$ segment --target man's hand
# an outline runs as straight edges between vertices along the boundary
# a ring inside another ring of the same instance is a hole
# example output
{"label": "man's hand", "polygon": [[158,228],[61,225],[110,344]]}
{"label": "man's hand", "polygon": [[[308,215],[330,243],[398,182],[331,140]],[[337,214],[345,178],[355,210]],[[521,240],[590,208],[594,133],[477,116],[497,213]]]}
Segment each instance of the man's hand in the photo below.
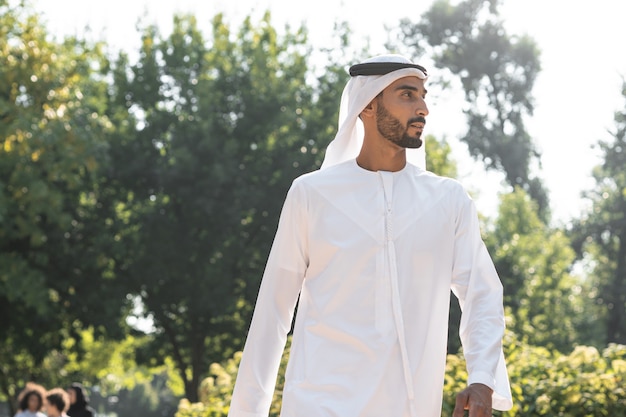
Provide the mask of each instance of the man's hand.
{"label": "man's hand", "polygon": [[471,384],[471,385],[457,395],[455,406],[452,417],[464,417],[464,410],[469,410],[469,417],[492,417],[492,396],[493,390],[485,385],[479,383]]}

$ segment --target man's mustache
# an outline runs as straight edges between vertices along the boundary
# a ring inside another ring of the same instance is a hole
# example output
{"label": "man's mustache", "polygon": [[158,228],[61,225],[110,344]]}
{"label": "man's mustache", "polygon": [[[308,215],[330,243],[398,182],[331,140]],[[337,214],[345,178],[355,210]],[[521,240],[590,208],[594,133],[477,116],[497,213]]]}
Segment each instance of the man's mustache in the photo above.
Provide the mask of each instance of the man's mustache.
{"label": "man's mustache", "polygon": [[422,116],[418,116],[413,118],[408,121],[407,125],[410,125],[414,123],[421,123],[425,125],[426,123],[426,119]]}

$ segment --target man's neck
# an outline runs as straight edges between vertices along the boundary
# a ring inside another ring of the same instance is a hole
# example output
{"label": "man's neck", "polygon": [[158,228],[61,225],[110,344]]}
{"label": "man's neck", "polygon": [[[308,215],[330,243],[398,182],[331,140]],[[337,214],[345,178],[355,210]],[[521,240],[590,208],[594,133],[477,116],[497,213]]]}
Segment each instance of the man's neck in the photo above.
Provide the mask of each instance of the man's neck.
{"label": "man's neck", "polygon": [[364,144],[359,154],[356,159],[357,164],[362,168],[371,171],[387,171],[394,172],[402,170],[406,165],[406,149],[392,149],[388,147],[373,149]]}

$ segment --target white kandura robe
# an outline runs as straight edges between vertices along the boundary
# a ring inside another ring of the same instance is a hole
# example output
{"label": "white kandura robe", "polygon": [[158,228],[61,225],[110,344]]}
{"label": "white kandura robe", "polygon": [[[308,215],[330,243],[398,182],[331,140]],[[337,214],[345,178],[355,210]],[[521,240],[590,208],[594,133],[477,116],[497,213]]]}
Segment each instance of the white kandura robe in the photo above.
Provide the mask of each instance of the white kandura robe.
{"label": "white kandura robe", "polygon": [[481,238],[477,215],[473,202],[458,181],[437,176],[410,164],[398,172],[373,172],[360,168],[353,159],[328,168],[304,175],[294,181],[285,202],[276,235],[264,274],[238,374],[229,413],[229,417],[266,417],[272,400],[279,363],[299,293],[300,297],[282,401],[282,417],[440,417],[445,367],[450,288],[459,298],[463,312],[460,329],[469,376],[468,383],[481,382],[495,389],[493,407],[507,410],[511,405],[510,389],[501,348],[504,325],[501,283]]}

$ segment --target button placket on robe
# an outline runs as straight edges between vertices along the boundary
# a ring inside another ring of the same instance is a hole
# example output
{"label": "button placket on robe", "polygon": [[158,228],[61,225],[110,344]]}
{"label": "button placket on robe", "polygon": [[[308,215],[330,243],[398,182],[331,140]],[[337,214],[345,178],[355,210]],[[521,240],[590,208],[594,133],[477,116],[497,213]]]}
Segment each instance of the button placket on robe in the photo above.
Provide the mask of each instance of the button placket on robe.
{"label": "button placket on robe", "polygon": [[396,255],[393,230],[393,173],[385,171],[378,171],[381,179],[383,190],[383,195],[385,202],[385,245],[388,269],[384,274],[389,277],[391,288],[391,300],[396,332],[401,353],[402,365],[409,404],[411,416],[417,417],[417,411],[414,399],[414,387],[412,373],[406,345],[406,340],[399,289]]}

